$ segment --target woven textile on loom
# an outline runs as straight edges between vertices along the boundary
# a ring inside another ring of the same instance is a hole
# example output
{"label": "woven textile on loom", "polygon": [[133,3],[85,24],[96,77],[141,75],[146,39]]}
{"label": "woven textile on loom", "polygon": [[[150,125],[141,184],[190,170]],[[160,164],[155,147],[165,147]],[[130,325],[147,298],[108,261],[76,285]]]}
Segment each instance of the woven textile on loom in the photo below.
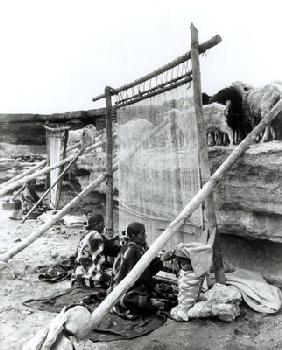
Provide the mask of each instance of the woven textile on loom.
{"label": "woven textile on loom", "polygon": [[[117,109],[119,140],[119,153],[122,160],[124,155],[136,148],[134,155],[121,162],[119,170],[119,226],[120,232],[124,230],[130,222],[138,221],[145,224],[149,245],[153,242],[167,226],[179,213],[200,188],[197,131],[196,117],[193,108],[192,89],[188,90],[186,85],[163,93],[134,104]],[[202,241],[202,210],[200,206],[192,215],[190,219],[168,244],[165,249],[174,248],[178,242],[189,242]]]}

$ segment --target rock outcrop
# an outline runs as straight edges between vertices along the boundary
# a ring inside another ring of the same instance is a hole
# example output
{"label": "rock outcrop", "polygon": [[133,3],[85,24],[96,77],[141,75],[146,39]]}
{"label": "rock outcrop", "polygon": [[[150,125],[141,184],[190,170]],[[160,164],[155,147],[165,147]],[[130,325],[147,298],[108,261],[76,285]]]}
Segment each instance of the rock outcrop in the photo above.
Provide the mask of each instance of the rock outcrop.
{"label": "rock outcrop", "polygon": [[[250,147],[237,163],[228,171],[223,180],[218,186],[215,191],[215,200],[217,212],[217,218],[220,231],[225,234],[232,234],[254,239],[267,239],[276,242],[282,242],[282,200],[281,196],[282,190],[282,141],[272,141],[272,142],[256,144]],[[214,147],[209,149],[209,155],[211,162],[212,171],[215,171],[231,152],[231,148],[227,147]]]}

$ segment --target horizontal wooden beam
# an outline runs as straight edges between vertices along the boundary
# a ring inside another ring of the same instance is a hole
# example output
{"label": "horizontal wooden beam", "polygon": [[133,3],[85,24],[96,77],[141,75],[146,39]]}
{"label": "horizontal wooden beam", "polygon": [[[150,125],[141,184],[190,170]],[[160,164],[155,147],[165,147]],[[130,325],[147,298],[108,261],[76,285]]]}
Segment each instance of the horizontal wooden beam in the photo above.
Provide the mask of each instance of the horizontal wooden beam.
{"label": "horizontal wooden beam", "polygon": [[[177,82],[180,82],[180,86],[181,85],[188,82],[192,80],[192,71],[188,72],[183,75],[166,82],[159,84],[148,90],[141,91],[134,95],[130,97],[125,98],[116,102],[115,106],[116,108],[127,104],[127,102],[137,99],[144,99],[151,95],[155,92],[158,94],[162,92],[168,91],[167,88],[171,86],[172,88],[176,87],[172,84],[177,84]],[[184,80],[184,79],[188,79],[186,78],[191,78],[187,81]],[[180,81],[183,81],[183,79],[184,83]]]}
{"label": "horizontal wooden beam", "polygon": [[192,77],[188,77],[176,82],[161,88],[154,90],[147,91],[139,97],[134,97],[127,100],[123,102],[123,101],[120,102],[115,105],[116,110],[117,109],[125,106],[134,104],[147,98],[150,98],[162,93],[165,92],[169,91],[192,81]]}
{"label": "horizontal wooden beam", "polygon": [[[171,62],[161,67],[142,77],[132,82],[133,83],[126,84],[116,89],[112,89],[112,95],[117,94],[139,84],[143,83],[148,80],[157,76],[173,68],[180,64],[185,62],[191,59],[191,51],[188,52],[184,54],[185,55],[180,56]],[[221,37],[218,35],[216,35],[209,40],[199,45],[199,54],[203,53],[207,50],[213,47],[218,44],[222,41]],[[94,102],[100,99],[105,98],[105,93],[102,94],[94,98],[92,98],[93,103]]]}

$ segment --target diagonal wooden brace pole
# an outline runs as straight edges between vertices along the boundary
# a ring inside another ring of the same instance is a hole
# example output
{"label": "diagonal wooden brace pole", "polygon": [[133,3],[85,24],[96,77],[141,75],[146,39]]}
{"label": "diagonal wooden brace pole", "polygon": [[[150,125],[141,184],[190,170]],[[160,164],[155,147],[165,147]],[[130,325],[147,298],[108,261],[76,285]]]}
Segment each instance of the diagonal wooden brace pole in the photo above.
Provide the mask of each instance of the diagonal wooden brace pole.
{"label": "diagonal wooden brace pole", "polygon": [[19,180],[24,177],[35,172],[37,170],[46,166],[47,162],[47,160],[42,160],[41,162],[23,172],[24,173],[19,174],[16,176],[5,182],[0,185],[0,189],[4,188],[8,185]]}
{"label": "diagonal wooden brace pole", "polygon": [[130,272],[94,311],[92,314],[92,322],[94,328],[98,326],[101,321],[116,303],[119,299],[138,279],[150,263],[156,256],[168,240],[172,238],[172,237],[183,224],[185,219],[189,218],[194,211],[212,192],[216,186],[223,177],[226,172],[239,158],[255,140],[257,136],[262,132],[267,124],[276,117],[276,115],[282,111],[282,100],[280,100],[267,115],[240,144],[233,151],[204,185],[202,189],[194,196],[182,211],[160,236],[155,241]]}
{"label": "diagonal wooden brace pole", "polygon": [[[42,160],[42,161],[38,163],[34,166],[28,169],[22,173],[1,184],[0,187],[0,188],[4,188],[9,184],[18,180],[28,175],[33,173],[37,170],[46,166],[47,162],[47,160]],[[77,144],[67,149],[67,153],[68,153],[72,150],[76,149],[77,148],[81,145],[81,142],[78,142]],[[89,145],[90,150],[93,149],[94,145],[90,146]],[[89,151],[89,149],[87,150]]]}
{"label": "diagonal wooden brace pole", "polygon": [[112,170],[113,164],[113,150],[112,127],[112,98],[111,96],[112,88],[108,86],[105,88],[106,100],[106,171],[107,175],[106,188],[106,218],[105,222],[106,230],[106,234],[108,238],[113,238],[113,174]]}
{"label": "diagonal wooden brace pole", "polygon": [[[56,164],[55,165],[46,167],[34,173],[20,178],[19,180],[10,182],[5,188],[1,187],[0,190],[0,197],[20,186],[30,181],[35,178],[50,172],[50,170],[54,169],[72,161],[77,155],[77,153],[72,155],[71,155]],[[87,147],[84,152],[88,152],[105,144],[105,141],[100,141],[91,146]],[[114,138],[118,135],[114,134],[113,136]]]}

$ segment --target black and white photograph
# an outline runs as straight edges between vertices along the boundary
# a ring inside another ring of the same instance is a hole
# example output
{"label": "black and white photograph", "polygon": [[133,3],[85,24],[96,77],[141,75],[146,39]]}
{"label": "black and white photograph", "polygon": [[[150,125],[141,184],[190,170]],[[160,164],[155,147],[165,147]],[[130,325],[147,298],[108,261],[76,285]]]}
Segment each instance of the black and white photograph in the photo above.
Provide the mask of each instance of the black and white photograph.
{"label": "black and white photograph", "polygon": [[239,1],[207,0],[107,0],[0,0],[0,350],[261,350],[282,349],[282,68],[281,22],[282,4],[277,0]]}

